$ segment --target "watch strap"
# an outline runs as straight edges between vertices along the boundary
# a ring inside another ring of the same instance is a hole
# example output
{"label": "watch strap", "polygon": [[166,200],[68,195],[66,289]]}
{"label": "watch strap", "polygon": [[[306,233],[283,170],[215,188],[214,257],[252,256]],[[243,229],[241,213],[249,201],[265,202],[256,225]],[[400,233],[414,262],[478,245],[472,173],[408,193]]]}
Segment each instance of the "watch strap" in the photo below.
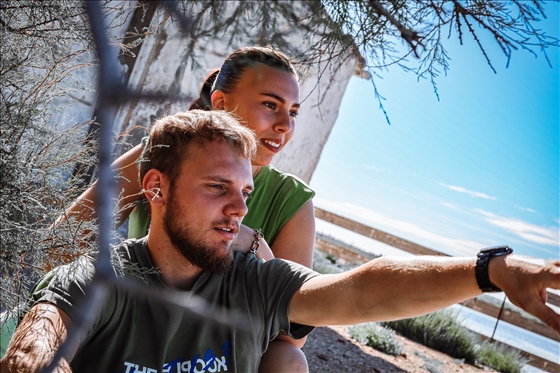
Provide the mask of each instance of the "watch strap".
{"label": "watch strap", "polygon": [[501,292],[502,290],[491,282],[489,276],[489,265],[490,259],[496,256],[499,256],[511,254],[513,251],[510,247],[506,246],[497,246],[483,249],[479,252],[477,256],[477,260],[475,270],[475,275],[477,283],[479,287],[482,292]]}

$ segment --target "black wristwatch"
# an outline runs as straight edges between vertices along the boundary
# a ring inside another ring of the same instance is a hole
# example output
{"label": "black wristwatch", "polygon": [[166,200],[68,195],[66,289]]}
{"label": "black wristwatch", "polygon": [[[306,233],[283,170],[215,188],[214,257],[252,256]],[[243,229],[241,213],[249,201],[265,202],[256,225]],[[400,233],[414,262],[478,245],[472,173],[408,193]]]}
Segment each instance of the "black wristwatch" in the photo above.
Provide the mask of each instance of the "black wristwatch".
{"label": "black wristwatch", "polygon": [[492,257],[506,255],[510,254],[514,251],[510,247],[506,246],[498,246],[482,249],[477,255],[478,259],[477,260],[475,270],[475,276],[479,287],[482,292],[501,292],[502,290],[491,282],[489,276],[488,270],[489,262]]}

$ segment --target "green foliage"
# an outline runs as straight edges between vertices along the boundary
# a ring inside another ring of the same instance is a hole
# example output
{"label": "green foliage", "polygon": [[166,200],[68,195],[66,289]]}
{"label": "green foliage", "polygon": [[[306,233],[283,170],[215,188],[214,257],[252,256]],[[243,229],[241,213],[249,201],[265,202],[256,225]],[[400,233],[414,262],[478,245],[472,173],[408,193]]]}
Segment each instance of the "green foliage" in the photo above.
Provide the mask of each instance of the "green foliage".
{"label": "green foliage", "polygon": [[[471,364],[479,363],[503,373],[520,373],[528,361],[522,354],[498,342],[487,340],[479,344],[475,335],[470,332],[458,323],[456,313],[446,310],[415,318],[381,323],[369,323],[352,326],[349,330],[351,336],[361,343],[391,355],[402,355],[404,346],[395,338],[395,330],[404,336],[456,358],[462,359]],[[424,368],[432,373],[442,373],[442,363],[417,353],[425,361]]]}
{"label": "green foliage", "polygon": [[503,373],[520,373],[523,367],[528,363],[528,359],[521,354],[521,353],[495,341],[486,340],[478,346],[477,353],[477,357],[480,363],[490,367]]}
{"label": "green foliage", "polygon": [[397,356],[403,354],[403,346],[395,337],[395,333],[393,330],[383,327],[376,323],[366,323],[353,326],[349,329],[350,336],[355,339],[364,344],[390,355]]}
{"label": "green foliage", "polygon": [[415,318],[381,323],[383,325],[392,329],[411,339],[430,347],[443,352],[453,357],[463,359],[469,363],[474,364],[477,359],[475,344],[473,340],[473,334],[471,333],[457,321],[457,314],[448,310],[444,310]]}
{"label": "green foliage", "polygon": [[471,364],[479,363],[504,373],[519,373],[528,360],[518,352],[502,344],[487,340],[479,344],[476,336],[460,324],[456,312],[447,309],[418,317],[388,322],[379,323],[396,331],[404,336],[456,358],[462,359]]}

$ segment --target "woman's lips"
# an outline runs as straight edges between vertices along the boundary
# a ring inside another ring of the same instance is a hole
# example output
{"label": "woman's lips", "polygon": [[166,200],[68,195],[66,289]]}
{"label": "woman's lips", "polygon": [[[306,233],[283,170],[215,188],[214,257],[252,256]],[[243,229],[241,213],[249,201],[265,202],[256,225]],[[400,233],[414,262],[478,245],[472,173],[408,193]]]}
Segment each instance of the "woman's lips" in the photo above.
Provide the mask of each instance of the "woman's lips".
{"label": "woman's lips", "polygon": [[276,141],[268,139],[262,139],[261,142],[262,145],[269,150],[275,153],[279,152],[281,148],[281,142]]}

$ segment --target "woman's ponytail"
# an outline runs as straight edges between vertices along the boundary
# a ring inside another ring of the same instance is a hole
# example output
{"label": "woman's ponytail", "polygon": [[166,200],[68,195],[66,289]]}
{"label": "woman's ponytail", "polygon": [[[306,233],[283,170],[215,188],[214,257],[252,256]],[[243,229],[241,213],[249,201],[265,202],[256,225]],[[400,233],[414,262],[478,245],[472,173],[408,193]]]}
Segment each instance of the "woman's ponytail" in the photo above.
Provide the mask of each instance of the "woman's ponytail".
{"label": "woman's ponytail", "polygon": [[216,79],[220,71],[218,68],[209,74],[205,80],[200,90],[199,97],[190,104],[189,110],[193,110],[196,109],[209,111],[212,110],[211,95],[213,86]]}

